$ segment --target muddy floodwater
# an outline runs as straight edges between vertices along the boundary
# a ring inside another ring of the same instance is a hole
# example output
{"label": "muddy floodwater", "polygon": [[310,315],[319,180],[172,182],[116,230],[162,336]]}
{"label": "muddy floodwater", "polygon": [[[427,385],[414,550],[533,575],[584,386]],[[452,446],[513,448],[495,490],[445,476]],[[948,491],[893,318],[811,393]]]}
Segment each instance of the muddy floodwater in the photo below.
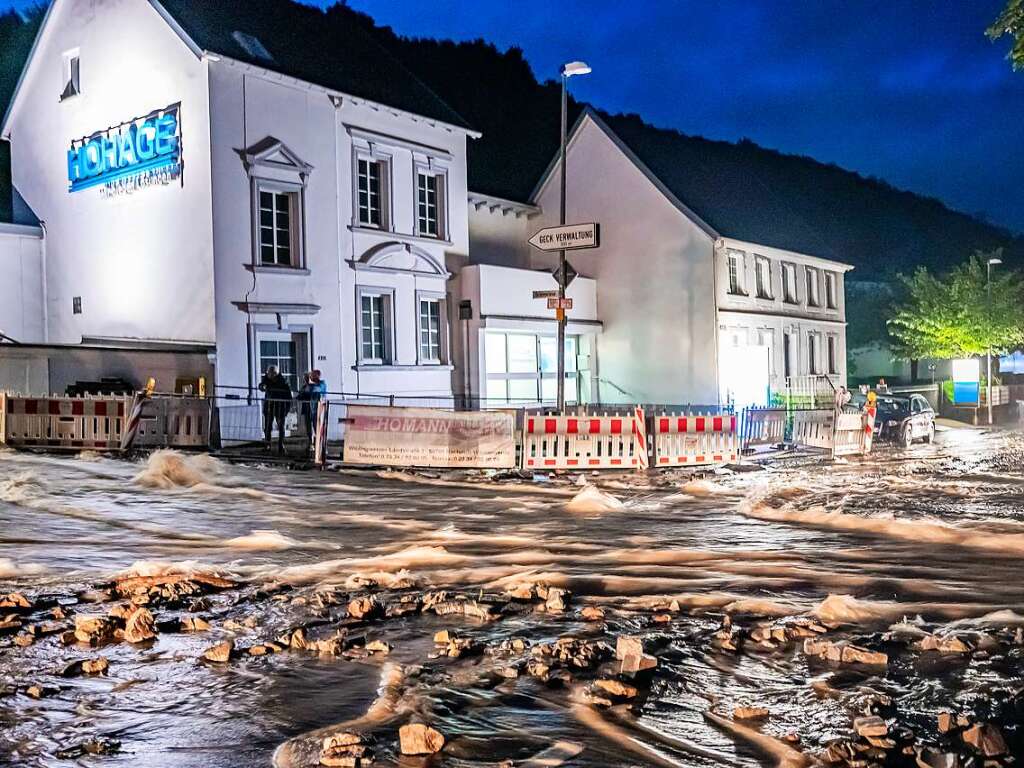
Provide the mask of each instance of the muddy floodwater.
{"label": "muddy floodwater", "polygon": [[[682,474],[484,480],[483,475],[307,471],[223,463],[207,456],[160,453],[131,462],[91,455],[64,458],[0,451],[0,765],[203,766],[316,766],[330,734],[356,733],[367,750],[351,764],[459,766],[530,765],[616,766],[1009,765],[1024,747],[1024,578],[1024,437],[964,430],[907,451],[884,447],[867,459],[832,465],[798,462],[692,479]],[[429,757],[401,756],[398,729],[409,722],[425,723],[446,737],[442,751]],[[151,635],[130,643],[135,605],[152,614]],[[231,641],[225,660],[203,659],[208,648]],[[78,663],[101,657],[107,669],[86,675]],[[89,636],[88,617],[106,627]]]}

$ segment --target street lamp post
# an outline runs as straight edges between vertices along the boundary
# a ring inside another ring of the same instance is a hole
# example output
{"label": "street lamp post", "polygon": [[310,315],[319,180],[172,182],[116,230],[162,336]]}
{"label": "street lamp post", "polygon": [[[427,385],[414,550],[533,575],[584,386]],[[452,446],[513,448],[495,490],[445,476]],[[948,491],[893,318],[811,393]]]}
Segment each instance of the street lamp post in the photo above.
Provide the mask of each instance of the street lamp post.
{"label": "street lamp post", "polygon": [[[559,224],[563,227],[566,223],[566,181],[567,177],[566,166],[567,144],[567,82],[570,77],[591,73],[591,67],[582,61],[571,61],[561,67],[561,130],[560,153],[560,197]],[[557,409],[560,414],[565,412],[565,348],[566,314],[564,306],[567,270],[565,249],[559,251],[559,267],[558,294],[559,300],[557,346]]]}
{"label": "street lamp post", "polygon": [[[986,356],[986,394],[988,423],[991,427],[993,421],[992,389],[991,350],[991,345],[989,345]],[[987,278],[986,282],[987,296],[987,313],[991,321],[991,277],[992,267],[1002,263],[1001,259],[997,258],[990,258],[987,262]]]}

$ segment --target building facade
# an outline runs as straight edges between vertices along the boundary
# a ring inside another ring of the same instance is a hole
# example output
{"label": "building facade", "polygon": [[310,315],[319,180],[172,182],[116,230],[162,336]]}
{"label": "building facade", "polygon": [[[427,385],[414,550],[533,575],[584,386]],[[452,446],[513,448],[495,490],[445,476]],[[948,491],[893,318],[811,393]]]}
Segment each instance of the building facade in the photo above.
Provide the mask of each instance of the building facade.
{"label": "building facade", "polygon": [[[45,229],[45,259],[36,260],[41,276],[26,275],[19,306],[35,320],[3,321],[14,339],[26,343],[206,348],[213,363],[218,394],[249,396],[270,364],[277,365],[296,387],[304,371],[320,368],[332,393],[451,399],[452,366],[448,260],[465,262],[468,251],[466,142],[474,133],[405,70],[391,63],[404,86],[378,88],[397,97],[387,103],[345,86],[343,61],[322,83],[303,79],[279,40],[272,20],[246,19],[241,4],[234,19],[207,4],[142,0],[55,0],[49,9],[4,123],[1,136],[11,144],[13,182],[21,200]],[[319,11],[297,7],[298,23],[315,23]],[[18,244],[6,237],[2,257]],[[35,281],[42,281],[41,297],[32,299]]]}

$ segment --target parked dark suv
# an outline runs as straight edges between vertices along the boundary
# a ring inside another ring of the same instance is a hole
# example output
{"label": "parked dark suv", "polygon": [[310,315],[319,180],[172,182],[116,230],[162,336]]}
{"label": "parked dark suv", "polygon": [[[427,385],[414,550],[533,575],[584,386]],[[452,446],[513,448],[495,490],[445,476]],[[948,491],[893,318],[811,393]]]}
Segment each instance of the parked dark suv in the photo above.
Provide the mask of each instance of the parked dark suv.
{"label": "parked dark suv", "polygon": [[[905,395],[896,395],[878,394],[874,436],[878,439],[894,441],[908,448],[915,440],[923,440],[929,443],[933,441],[935,433],[935,414],[931,406],[923,396],[915,394]],[[862,395],[855,395],[853,402],[860,410],[864,408],[866,398]]]}

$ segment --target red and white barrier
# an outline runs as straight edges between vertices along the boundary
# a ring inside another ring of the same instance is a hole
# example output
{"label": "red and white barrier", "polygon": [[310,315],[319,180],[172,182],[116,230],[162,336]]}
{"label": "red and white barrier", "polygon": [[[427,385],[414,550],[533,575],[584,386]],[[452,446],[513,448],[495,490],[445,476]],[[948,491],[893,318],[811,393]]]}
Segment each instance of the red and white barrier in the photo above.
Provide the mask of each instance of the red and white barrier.
{"label": "red and white barrier", "polygon": [[120,450],[123,423],[129,400],[123,397],[87,397],[83,398],[63,397],[25,397],[7,394],[3,399],[3,421],[2,442],[13,447],[30,447],[80,450],[85,449]]}
{"label": "red and white barrier", "polygon": [[631,414],[611,416],[570,416],[562,415],[542,416],[526,415],[524,424],[522,448],[522,468],[530,469],[646,469],[648,462],[643,410],[638,407]]}
{"label": "red and white barrier", "polygon": [[684,415],[664,414],[654,417],[654,466],[659,467],[692,466],[719,464],[735,461],[738,457],[737,418],[735,414],[690,414]]}

